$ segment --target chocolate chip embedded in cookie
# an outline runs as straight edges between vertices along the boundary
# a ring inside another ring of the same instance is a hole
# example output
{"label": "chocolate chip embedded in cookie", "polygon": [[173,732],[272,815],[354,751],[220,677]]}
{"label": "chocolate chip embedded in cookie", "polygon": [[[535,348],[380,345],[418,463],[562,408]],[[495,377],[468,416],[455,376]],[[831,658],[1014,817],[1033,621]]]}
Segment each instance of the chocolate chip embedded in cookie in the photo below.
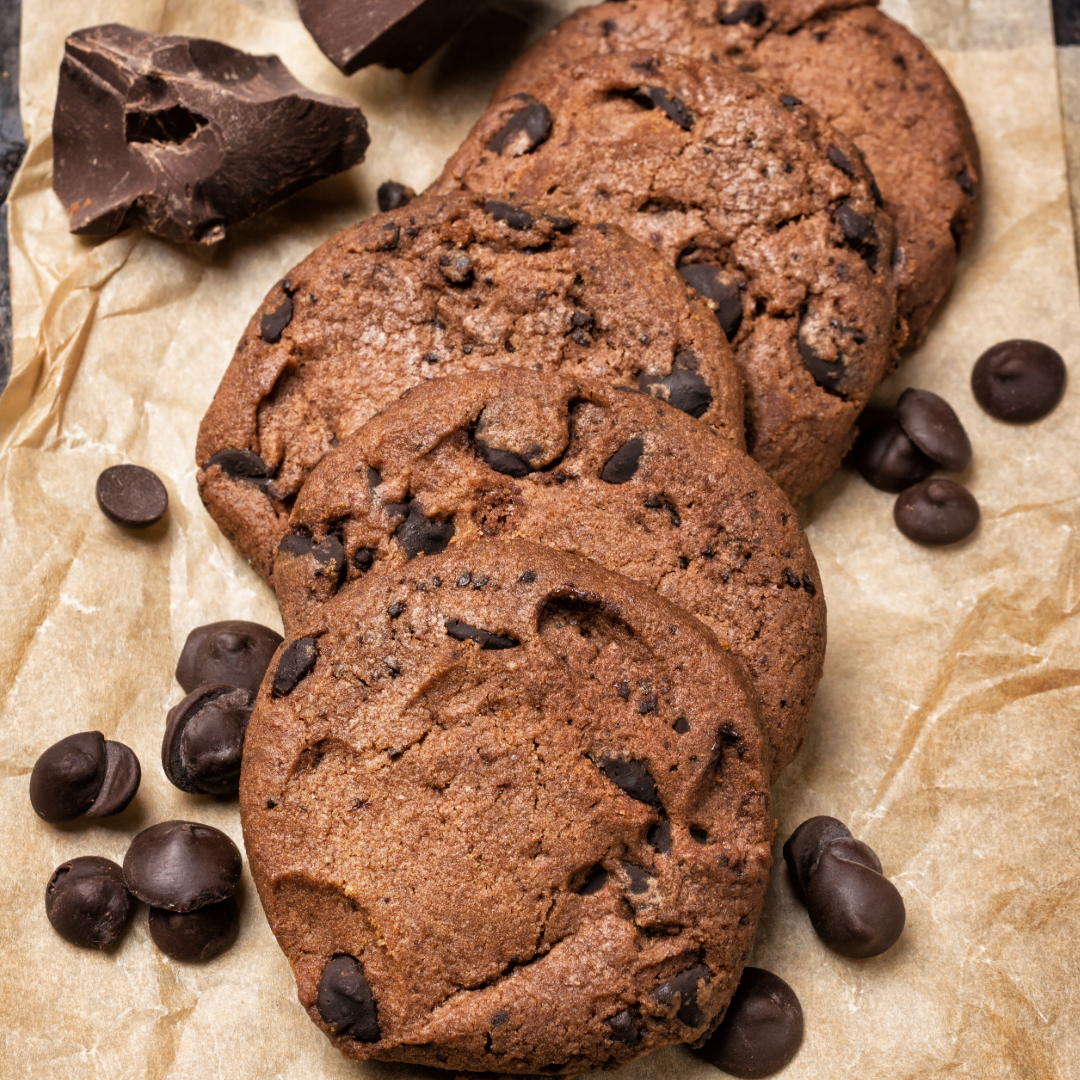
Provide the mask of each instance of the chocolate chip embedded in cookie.
{"label": "chocolate chip embedded in cookie", "polygon": [[765,3],[746,3],[741,0],[628,0],[580,8],[519,58],[496,91],[494,102],[520,92],[531,92],[554,72],[592,55],[644,48],[705,59],[724,58],[784,87],[786,107],[810,106],[854,142],[876,180],[884,206],[895,221],[897,236],[894,272],[899,291],[899,313],[908,323],[907,349],[916,347],[925,335],[929,320],[953,281],[958,253],[971,237],[979,212],[981,166],[977,141],[962,99],[926,45],[866,0],[769,0]]}
{"label": "chocolate chip embedded in cookie", "polygon": [[[564,371],[646,391],[681,406],[740,446],[743,441],[742,390],[729,345],[704,301],[689,300],[685,282],[655,254],[617,228],[584,224],[547,204],[462,194],[422,197],[338,234],[292,271],[253,317],[202,425],[197,449],[200,493],[216,523],[266,579],[294,497],[321,456],[410,387],[431,378],[512,365],[541,371]],[[340,573],[327,550],[326,573]]]}
{"label": "chocolate chip embedded in cookie", "polygon": [[[773,778],[792,760],[802,743],[822,666],[825,644],[825,605],[816,564],[798,520],[782,493],[752,460],[675,409],[643,395],[622,393],[594,381],[510,369],[434,381],[412,391],[325,457],[300,492],[275,564],[274,581],[287,629],[307,623],[344,582],[360,579],[375,566],[404,567],[415,555],[402,514],[457,543],[482,536],[522,538],[582,556],[648,584],[703,620],[743,663],[761,698]],[[340,554],[341,576],[327,575],[317,553],[332,545]]]}
{"label": "chocolate chip embedded in cookie", "polygon": [[581,559],[519,540],[457,543],[442,554],[375,571],[322,607],[300,631],[317,642],[315,666],[284,695],[261,692],[247,734],[240,809],[250,864],[270,925],[293,966],[301,1002],[341,1051],[351,1057],[513,1073],[577,1073],[622,1063],[661,1046],[705,1037],[734,990],[755,930],[768,877],[772,817],[755,696],[740,667],[699,622],[646,587]]}
{"label": "chocolate chip embedded in cookie", "polygon": [[897,342],[892,221],[874,202],[872,181],[853,144],[802,104],[789,104],[780,88],[762,83],[728,65],[643,52],[626,52],[587,58],[530,89],[531,98],[550,115],[550,136],[526,152],[499,150],[501,135],[529,105],[521,94],[491,105],[447,166],[436,188],[506,191],[551,197],[577,212],[614,223],[658,249],[713,306],[732,341],[746,386],[747,442],[753,455],[796,504],[837,469],[859,412],[887,370]]}

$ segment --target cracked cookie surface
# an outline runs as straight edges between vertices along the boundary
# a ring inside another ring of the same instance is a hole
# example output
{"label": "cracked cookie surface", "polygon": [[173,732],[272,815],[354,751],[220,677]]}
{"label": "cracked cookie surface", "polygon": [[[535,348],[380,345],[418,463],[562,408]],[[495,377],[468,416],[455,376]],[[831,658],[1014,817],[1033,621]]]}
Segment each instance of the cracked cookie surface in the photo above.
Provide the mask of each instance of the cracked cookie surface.
{"label": "cracked cookie surface", "polygon": [[307,475],[327,451],[414,384],[443,375],[514,365],[544,371],[567,371],[649,391],[679,404],[732,442],[743,445],[742,390],[731,349],[704,301],[692,297],[684,281],[654,253],[617,228],[583,224],[546,204],[465,194],[421,197],[395,211],[377,215],[332,237],[274,287],[249,325],[200,428],[196,455],[200,495],[218,526],[264,578],[271,578],[273,554],[285,528],[291,503]]}
{"label": "cracked cookie surface", "polygon": [[776,485],[746,454],[704,431],[693,419],[657,400],[567,376],[508,369],[433,381],[414,389],[324,458],[299,493],[275,566],[274,582],[286,629],[304,623],[345,584],[385,565],[399,570],[418,553],[479,537],[520,538],[589,558],[648,585],[701,619],[743,664],[760,698],[773,779],[791,762],[803,743],[824,657],[827,619],[817,566],[797,517]]}
{"label": "cracked cookie surface", "polygon": [[700,623],[644,586],[582,560],[522,541],[477,541],[379,571],[347,587],[290,635],[268,673],[247,730],[241,788],[241,814],[250,865],[268,919],[295,972],[300,1000],[338,1048],[349,1057],[404,1061],[451,1069],[577,1074],[602,1065],[618,1065],[666,1044],[701,1039],[715,1026],[737,984],[760,914],[771,860],[772,816],[754,693],[739,666]]}

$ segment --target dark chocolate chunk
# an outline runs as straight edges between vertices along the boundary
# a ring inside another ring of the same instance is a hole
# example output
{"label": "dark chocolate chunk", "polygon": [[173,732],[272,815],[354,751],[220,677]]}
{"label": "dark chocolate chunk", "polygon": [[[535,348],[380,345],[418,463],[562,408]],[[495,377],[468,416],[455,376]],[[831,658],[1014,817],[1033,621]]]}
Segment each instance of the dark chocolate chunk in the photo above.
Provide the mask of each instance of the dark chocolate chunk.
{"label": "dark chocolate chunk", "polygon": [[831,146],[828,152],[828,158],[833,164],[850,178],[854,178],[856,174],[854,165],[848,155],[837,147]]}
{"label": "dark chocolate chunk", "polygon": [[278,344],[284,331],[292,321],[294,310],[292,297],[286,296],[281,304],[273,311],[262,316],[260,320],[260,337],[269,344]]}
{"label": "dark chocolate chunk", "polygon": [[628,1009],[623,1009],[607,1020],[611,1033],[612,1041],[625,1045],[632,1046],[640,1040],[640,1032],[634,1014]]}
{"label": "dark chocolate chunk", "polygon": [[89,809],[85,812],[87,817],[109,817],[123,812],[134,798],[141,784],[141,768],[138,758],[132,750],[122,743],[106,740],[104,744],[106,759],[106,772],[97,796]]}
{"label": "dark chocolate chunk", "polygon": [[96,498],[101,511],[115,524],[132,529],[141,529],[153,525],[163,517],[168,508],[168,494],[162,482],[153,472],[140,466],[123,464],[108,468],[101,473],[96,483]]}
{"label": "dark chocolate chunk", "polygon": [[228,899],[187,912],[177,912],[155,907],[149,910],[148,925],[150,936],[159,950],[173,959],[185,962],[199,962],[211,960],[226,951],[236,940],[239,930],[239,910],[234,896]]}
{"label": "dark chocolate chunk", "polygon": [[95,731],[68,736],[47,749],[39,756],[32,771],[29,787],[30,801],[36,813],[46,822],[57,823],[73,820],[82,815],[89,809],[101,788],[106,770],[106,758],[103,734]]}
{"label": "dark chocolate chunk", "polygon": [[66,861],[54,871],[46,887],[45,902],[47,916],[54,929],[66,940],[80,947],[107,950],[117,943],[132,914],[133,903],[120,866],[110,860],[96,856],[83,856]]}
{"label": "dark chocolate chunk", "polygon": [[525,231],[531,229],[535,223],[532,215],[526,210],[515,207],[508,203],[495,200],[488,200],[485,204],[485,212],[497,221],[505,222],[508,227],[516,231]]}
{"label": "dark chocolate chunk", "polygon": [[682,100],[664,88],[656,86],[647,86],[631,95],[636,102],[648,108],[658,107],[664,112],[666,116],[684,130],[688,131],[692,129],[694,122],[693,114]]}
{"label": "dark chocolate chunk", "polygon": [[701,982],[708,984],[711,980],[712,974],[706,966],[700,964],[664,982],[653,993],[654,1000],[662,1007],[677,1005],[676,1017],[683,1023],[692,1028],[700,1027],[707,1019],[705,1013],[697,1006],[697,998]]}
{"label": "dark chocolate chunk", "polygon": [[929,479],[908,488],[899,495],[894,506],[894,520],[901,532],[911,540],[929,546],[942,546],[962,542],[975,531],[980,519],[979,506],[973,495],[962,485],[946,479]]}
{"label": "dark chocolate chunk", "polygon": [[649,888],[650,875],[646,869],[634,863],[623,861],[622,868],[629,880],[629,892],[634,895],[641,895],[647,892]]}
{"label": "dark chocolate chunk", "polygon": [[328,578],[337,585],[344,576],[346,568],[346,556],[342,542],[336,535],[330,534],[318,545],[310,537],[298,534],[287,534],[279,544],[279,552],[294,557],[302,557],[311,556],[315,561],[314,573],[318,576]]}
{"label": "dark chocolate chunk", "polygon": [[743,320],[742,298],[738,285],[725,280],[717,267],[705,263],[683,264],[677,269],[682,278],[701,295],[715,304],[715,314],[728,340],[733,341]]}
{"label": "dark chocolate chunk", "polygon": [[900,425],[914,444],[930,458],[949,471],[962,472],[969,466],[972,456],[972,448],[968,435],[952,407],[939,396],[929,391],[910,388],[903,392],[897,404],[897,417]]}
{"label": "dark chocolate chunk", "polygon": [[407,205],[416,197],[415,191],[411,188],[394,181],[386,181],[380,185],[377,191],[377,203],[380,211],[385,213],[395,211]]}
{"label": "dark chocolate chunk", "polygon": [[644,442],[642,436],[636,436],[625,443],[617,450],[607,462],[601,472],[601,478],[604,482],[614,485],[619,485],[630,481],[637,472],[644,449]]}
{"label": "dark chocolate chunk", "polygon": [[723,25],[735,25],[741,23],[747,23],[755,27],[761,25],[766,16],[765,8],[761,0],[745,0],[737,4],[728,14],[718,15],[718,21]]}
{"label": "dark chocolate chunk", "polygon": [[180,821],[168,821],[148,828],[134,838],[125,856],[123,870],[128,889],[137,897],[152,906],[183,912],[191,911],[226,899],[234,894],[242,869],[241,855],[233,841],[223,832],[203,824]]}
{"label": "dark chocolate chunk", "polygon": [[480,439],[474,439],[475,444],[478,454],[486,464],[496,472],[516,478],[522,478],[535,471],[530,463],[523,457],[511,451],[503,450],[490,447]]}
{"label": "dark chocolate chunk", "polygon": [[854,209],[849,202],[843,201],[837,209],[836,219],[847,242],[866,262],[872,271],[877,271],[880,241],[873,223]]}
{"label": "dark chocolate chunk", "polygon": [[804,1024],[801,1006],[792,988],[776,975],[759,968],[746,967],[722,1023],[701,1047],[691,1050],[694,1054],[731,1075],[752,1080],[778,1072],[794,1058],[802,1041]]}
{"label": "dark chocolate chunk", "polygon": [[413,498],[407,505],[407,517],[396,529],[394,535],[410,560],[420,554],[429,555],[438,554],[447,548],[454,534],[454,524],[452,519],[427,518],[419,502]]}
{"label": "dark chocolate chunk", "polygon": [[395,602],[388,607],[387,614],[391,619],[397,619],[403,614],[406,609],[405,603]]}
{"label": "dark chocolate chunk", "polygon": [[169,711],[161,752],[162,765],[168,779],[178,788],[192,794],[226,795],[238,793],[243,746],[247,726],[254,703],[254,697],[248,689],[218,684],[199,687]]}
{"label": "dark chocolate chunk", "polygon": [[208,469],[217,465],[230,479],[260,483],[264,486],[271,474],[269,468],[261,457],[251,451],[230,448],[218,452],[209,459],[203,468]]}
{"label": "dark chocolate chunk", "polygon": [[931,475],[936,464],[914,444],[895,419],[891,419],[873,425],[859,436],[853,449],[853,461],[857,470],[872,486],[884,491],[897,493]]}
{"label": "dark chocolate chunk", "polygon": [[521,642],[507,636],[494,634],[486,630],[475,627],[455,619],[447,619],[445,624],[447,634],[454,639],[461,641],[473,641],[479,643],[484,650],[501,650],[519,647]]}
{"label": "dark chocolate chunk", "polygon": [[230,620],[197,627],[189,633],[177,665],[175,677],[187,694],[199,687],[211,684],[223,684],[243,688],[256,695],[273,655],[284,639],[271,628],[253,622]]}
{"label": "dark chocolate chunk", "polygon": [[821,355],[811,339],[809,323],[804,319],[800,326],[797,342],[801,359],[818,386],[827,392],[839,396],[843,396],[848,375],[847,367],[842,354],[838,354],[836,360],[830,360]]}
{"label": "dark chocolate chunk", "polygon": [[532,151],[547,140],[550,135],[552,123],[551,114],[547,107],[527,94],[518,94],[513,96],[526,102],[524,107],[514,114],[510,119],[488,144],[488,148],[502,156],[517,157]]}
{"label": "dark chocolate chunk", "polygon": [[671,853],[672,847],[671,828],[670,821],[666,820],[657,823],[650,828],[647,835],[648,842],[658,853],[667,855]]}
{"label": "dark chocolate chunk", "polygon": [[353,557],[353,564],[356,569],[362,573],[369,571],[373,565],[376,552],[372,549],[366,548],[359,548],[355,553]]}
{"label": "dark chocolate chunk", "polygon": [[781,102],[786,108],[790,110],[803,104],[803,100],[790,93],[783,93],[780,98]]}
{"label": "dark chocolate chunk", "polygon": [[272,697],[278,698],[289,695],[295,688],[314,668],[318,658],[318,639],[313,637],[305,637],[292,642],[283,652],[277,666],[273,682]]}
{"label": "dark chocolate chunk", "polygon": [[377,1007],[360,961],[351,956],[340,955],[333,958],[326,966],[321,977],[317,997],[317,1009],[324,1022],[338,1035],[343,1035],[361,1042],[376,1042],[381,1038],[377,1015]]}
{"label": "dark chocolate chunk", "polygon": [[977,402],[989,414],[997,419],[1018,423],[1038,420],[1050,413],[1060,401],[1065,390],[1067,375],[1065,364],[1059,353],[1045,344],[1028,340],[1010,340],[991,347],[977,361],[972,374],[972,389]]}
{"label": "dark chocolate chunk", "polygon": [[632,798],[655,807],[660,807],[660,800],[654,779],[646,767],[635,760],[603,756],[597,763],[606,776]]}
{"label": "dark chocolate chunk", "polygon": [[352,167],[363,159],[369,140],[365,118],[356,104],[308,91],[290,75],[277,56],[255,56],[208,39],[154,35],[111,23],[78,31],[67,38],[53,125],[54,155],[53,184],[75,233],[105,237],[134,224],[169,240],[214,243],[223,238],[227,227],[283,201],[314,182]]}
{"label": "dark chocolate chunk", "polygon": [[708,385],[699,373],[699,364],[696,355],[687,349],[676,354],[670,374],[664,377],[653,376],[643,372],[638,378],[639,389],[665,400],[672,406],[700,419],[714,399]]}
{"label": "dark chocolate chunk", "polygon": [[678,734],[685,734],[689,732],[690,726],[688,719],[684,716],[680,716],[673,725],[673,730]]}

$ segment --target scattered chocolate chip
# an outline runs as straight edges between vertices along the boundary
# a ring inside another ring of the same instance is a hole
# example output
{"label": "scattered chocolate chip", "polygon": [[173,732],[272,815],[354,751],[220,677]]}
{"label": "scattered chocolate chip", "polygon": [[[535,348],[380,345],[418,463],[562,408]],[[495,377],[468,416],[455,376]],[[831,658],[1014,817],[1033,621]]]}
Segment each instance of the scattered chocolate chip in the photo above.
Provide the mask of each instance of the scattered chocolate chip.
{"label": "scattered chocolate chip", "polygon": [[660,800],[654,779],[646,767],[635,760],[603,756],[597,763],[608,779],[634,799],[656,807],[660,807]]}
{"label": "scattered chocolate chip", "polygon": [[380,212],[388,213],[399,209],[405,206],[415,198],[416,194],[413,189],[395,181],[386,181],[380,185],[377,191],[377,201]]}
{"label": "scattered chocolate chip", "polygon": [[474,276],[474,272],[470,258],[461,252],[441,256],[439,260],[439,269],[446,280],[452,284],[464,287],[472,283]]}
{"label": "scattered chocolate chip", "polygon": [[101,510],[114,524],[133,529],[147,528],[162,519],[168,508],[168,494],[161,480],[150,470],[137,465],[123,464],[108,468],[101,473],[96,483],[96,499]]}
{"label": "scattered chocolate chip", "polygon": [[678,734],[685,734],[689,732],[690,726],[688,719],[684,716],[680,716],[673,725],[673,730]]}
{"label": "scattered chocolate chip", "polygon": [[838,354],[836,360],[829,360],[821,354],[810,339],[810,331],[806,318],[800,325],[797,341],[799,353],[803,363],[819,387],[829,393],[843,397],[848,375],[847,367],[842,354]]}
{"label": "scattered chocolate chip", "polygon": [[677,1005],[676,1017],[683,1023],[692,1028],[700,1027],[706,1020],[706,1014],[697,1006],[697,998],[699,991],[699,984],[711,982],[712,974],[706,966],[700,964],[662,983],[652,995],[657,1004],[663,1007]]}
{"label": "scattered chocolate chip", "polygon": [[783,105],[790,110],[803,104],[803,100],[789,93],[782,93],[780,100]]}
{"label": "scattered chocolate chip", "polygon": [[74,233],[104,237],[133,225],[174,241],[218,242],[228,227],[278,203],[320,179],[343,171],[362,161],[369,142],[366,120],[357,105],[311,92],[294,79],[277,56],[255,56],[208,39],[148,34],[116,23],[79,30],[67,38],[53,125],[53,183]]}
{"label": "scattered chocolate chip", "polygon": [[640,1038],[639,1028],[632,1012],[628,1009],[623,1009],[607,1020],[611,1033],[612,1041],[625,1045],[632,1046],[636,1044]]}
{"label": "scattered chocolate chip", "polygon": [[283,652],[279,661],[273,681],[272,696],[274,699],[289,695],[295,688],[314,668],[318,658],[318,639],[313,637],[305,637],[292,642]]}
{"label": "scattered chocolate chip", "polygon": [[47,885],[45,897],[46,914],[52,926],[65,940],[80,947],[107,950],[117,943],[132,914],[133,904],[120,866],[110,860],[96,856],[83,856],[66,861],[54,871]]}
{"label": "scattered chocolate chip", "polygon": [[175,677],[186,693],[190,693],[200,686],[222,684],[243,688],[256,695],[273,655],[284,639],[271,628],[253,622],[230,620],[197,627],[189,633],[177,665]]}
{"label": "scattered chocolate chip", "polygon": [[392,619],[398,619],[402,613],[403,614],[406,608],[405,604],[400,602],[392,603],[387,610],[387,615]]}
{"label": "scattered chocolate chip", "polygon": [[360,962],[352,956],[340,955],[333,958],[325,967],[320,980],[317,997],[317,1008],[324,1022],[338,1035],[343,1035],[361,1042],[377,1042],[381,1036],[378,1023],[376,1003]]}
{"label": "scattered chocolate chip", "polygon": [[397,526],[394,535],[410,560],[420,554],[429,555],[438,554],[447,548],[454,534],[454,524],[452,519],[427,518],[419,502],[413,499],[406,504],[407,516],[403,522]]}
{"label": "scattered chocolate chip", "polygon": [[272,312],[263,315],[260,320],[260,337],[269,344],[278,344],[284,331],[291,323],[294,312],[293,299],[287,295],[281,304]]}
{"label": "scattered chocolate chip", "polygon": [[692,1049],[694,1054],[727,1073],[748,1080],[769,1076],[781,1069],[793,1059],[802,1041],[804,1024],[801,1006],[792,988],[776,975],[759,968],[747,967],[719,1027],[700,1048]]}
{"label": "scattered chocolate chip", "polygon": [[623,484],[631,480],[637,472],[644,449],[644,442],[642,436],[636,436],[625,443],[617,450],[607,462],[600,474],[603,481],[613,485]]}
{"label": "scattered chocolate chip", "polygon": [[199,687],[169,711],[161,752],[162,765],[168,779],[179,789],[192,794],[228,795],[238,793],[244,739],[255,698],[248,689],[218,684]]}
{"label": "scattered chocolate chip", "polygon": [[647,108],[659,107],[667,117],[685,131],[691,130],[694,124],[694,117],[692,113],[683,101],[666,89],[656,86],[647,86],[631,94],[633,100]]}
{"label": "scattered chocolate chip", "polygon": [[876,229],[870,220],[856,211],[848,202],[844,201],[839,206],[836,213],[836,219],[847,242],[866,262],[870,269],[876,272],[877,268],[880,243]]}
{"label": "scattered chocolate chip", "polygon": [[647,834],[648,843],[660,854],[669,855],[672,849],[671,826],[667,819],[652,825]]}
{"label": "scattered chocolate chip", "polygon": [[496,472],[515,478],[522,478],[533,472],[533,468],[525,458],[513,452],[490,447],[480,439],[474,439],[477,452],[483,461]]}
{"label": "scattered chocolate chip", "polygon": [[897,417],[900,425],[914,444],[930,458],[949,471],[962,472],[971,464],[972,448],[966,431],[952,407],[939,396],[929,391],[910,388],[904,391],[897,404]]}
{"label": "scattered chocolate chip", "polygon": [[123,871],[127,887],[135,896],[152,906],[180,912],[192,911],[228,898],[234,894],[242,869],[241,855],[233,841],[223,832],[203,824],[180,821],[168,821],[148,828],[136,836],[125,855]]}
{"label": "scattered chocolate chip", "polygon": [[267,481],[271,474],[268,466],[260,456],[248,450],[243,450],[230,448],[218,452],[209,459],[204,467],[207,470],[214,466],[219,467],[230,479],[258,483]]}
{"label": "scattered chocolate chip", "polygon": [[990,415],[1001,420],[1017,423],[1036,421],[1049,414],[1059,403],[1065,390],[1067,375],[1065,364],[1059,353],[1045,344],[1028,340],[1010,340],[996,345],[984,352],[975,365],[972,375],[972,389],[977,402]]}
{"label": "scattered chocolate chip", "polygon": [[654,694],[647,694],[639,701],[638,708],[639,715],[647,715],[656,711],[658,706],[657,696]]}
{"label": "scattered chocolate chip", "polygon": [[719,269],[712,265],[703,263],[681,265],[677,270],[685,281],[704,297],[715,304],[715,314],[729,342],[735,338],[743,320],[742,294],[737,284],[724,280]]}
{"label": "scattered chocolate chip", "polygon": [[816,587],[812,579],[809,574],[802,574],[802,582],[804,590],[812,597],[816,595]]}
{"label": "scattered chocolate chip", "polygon": [[484,211],[497,221],[505,222],[508,227],[516,231],[525,231],[533,228],[535,222],[533,217],[528,211],[497,200],[488,200],[485,204]]}
{"label": "scattered chocolate chip", "polygon": [[122,744],[105,740],[101,733],[95,731],[75,734],[62,739],[42,753],[36,761],[30,777],[29,792],[31,804],[38,816],[49,823],[62,823],[83,816],[103,817],[123,812],[139,788],[141,772],[138,760],[130,749]]}
{"label": "scattered chocolate chip", "polygon": [[544,219],[548,221],[554,231],[565,234],[573,231],[575,224],[572,218],[561,215],[544,214]]}
{"label": "scattered chocolate chip", "polygon": [[356,569],[362,573],[369,571],[373,565],[376,552],[372,549],[368,548],[359,548],[355,553],[353,557],[353,564]]}
{"label": "scattered chocolate chip", "polygon": [[477,642],[485,650],[499,650],[515,648],[520,646],[520,641],[507,636],[497,635],[483,629],[475,627],[455,619],[447,619],[445,624],[447,634],[456,640]]}
{"label": "scattered chocolate chip", "polygon": [[187,912],[177,912],[151,906],[148,918],[149,933],[157,948],[167,956],[183,962],[206,962],[225,952],[236,940],[239,930],[239,909],[234,897]]}
{"label": "scattered chocolate chip", "polygon": [[621,865],[629,880],[629,890],[632,895],[642,895],[648,891],[650,878],[647,870],[636,864],[624,861]]}
{"label": "scattered chocolate chip", "polygon": [[518,581],[525,584],[530,584],[536,581],[536,574],[532,571],[525,571],[519,576]]}
{"label": "scattered chocolate chip", "polygon": [[897,493],[931,475],[936,464],[914,444],[895,418],[872,425],[859,435],[852,452],[855,467],[868,483],[882,491]]}
{"label": "scattered chocolate chip", "polygon": [[547,107],[527,94],[518,94],[513,96],[524,101],[526,105],[512,117],[488,144],[488,148],[501,156],[518,157],[533,151],[550,137],[552,122],[551,114]]}
{"label": "scattered chocolate chip", "polygon": [[346,557],[342,541],[332,533],[317,545],[311,537],[289,533],[280,541],[278,552],[294,557],[311,556],[315,562],[315,575],[325,577],[338,584],[344,576],[346,568]]}
{"label": "scattered chocolate chip", "polygon": [[962,485],[946,479],[930,479],[909,487],[899,495],[894,506],[894,520],[901,532],[911,540],[928,546],[940,546],[958,543],[971,535],[979,524],[980,512],[978,504],[973,495]]}
{"label": "scattered chocolate chip", "polygon": [[122,743],[106,740],[104,746],[106,757],[106,772],[100,789],[92,805],[85,813],[87,817],[109,817],[123,812],[135,797],[141,782],[141,768],[138,758],[132,750]]}
{"label": "scattered chocolate chip", "polygon": [[755,27],[761,25],[766,16],[765,8],[761,0],[748,0],[738,4],[731,12],[718,16],[718,21],[723,25],[735,25],[741,23],[747,23]]}
{"label": "scattered chocolate chip", "polygon": [[631,689],[628,681],[622,680],[617,686],[617,693],[624,701],[629,699]]}
{"label": "scattered chocolate chip", "polygon": [[783,855],[788,868],[790,880],[797,897],[805,904],[805,886],[815,870],[822,851],[834,841],[851,837],[851,831],[840,820],[827,816],[815,816],[803,822],[790,836],[783,847]]}
{"label": "scattered chocolate chip", "polygon": [[676,354],[671,373],[663,378],[643,373],[638,378],[639,388],[644,391],[667,401],[671,406],[687,413],[695,418],[702,417],[713,401],[712,393],[699,371],[699,363],[695,354],[687,349]]}
{"label": "scattered chocolate chip", "polygon": [[848,155],[837,147],[833,146],[828,150],[828,158],[833,164],[850,178],[854,178],[856,174],[854,165]]}

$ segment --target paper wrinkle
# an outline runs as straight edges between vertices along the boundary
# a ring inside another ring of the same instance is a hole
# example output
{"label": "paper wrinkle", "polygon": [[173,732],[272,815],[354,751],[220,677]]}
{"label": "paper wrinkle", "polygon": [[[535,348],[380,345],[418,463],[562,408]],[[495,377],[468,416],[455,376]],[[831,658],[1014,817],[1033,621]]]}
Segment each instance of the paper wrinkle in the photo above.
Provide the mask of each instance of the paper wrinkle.
{"label": "paper wrinkle", "polygon": [[[158,764],[166,711],[183,696],[172,671],[189,629],[222,618],[249,618],[281,629],[273,597],[218,532],[198,500],[193,457],[196,429],[249,317],[274,283],[329,234],[374,210],[374,189],[389,178],[423,189],[466,133],[513,52],[575,3],[501,0],[463,41],[412,76],[372,69],[345,80],[315,48],[286,0],[51,0],[48,20],[25,11],[21,84],[29,152],[10,195],[15,371],[0,404],[0,851],[0,1012],[6,1021],[0,1076],[201,1079],[417,1078],[434,1075],[410,1066],[360,1065],[343,1060],[308,1020],[245,870],[239,942],[209,965],[174,964],[149,941],[144,907],[111,957],[72,948],[51,932],[41,895],[55,865],[80,853],[121,859],[136,831],[171,817],[208,822],[241,841],[236,801],[188,797],[170,786]],[[970,542],[941,552],[911,545],[892,526],[892,500],[844,469],[801,509],[830,604],[830,647],[807,747],[776,788],[777,866],[751,962],[777,972],[798,991],[807,1019],[805,1042],[784,1080],[1080,1077],[1080,563],[1080,366],[1080,307],[1049,12],[1020,0],[886,0],[884,8],[926,34],[968,102],[983,149],[987,208],[952,293],[924,345],[877,394],[888,404],[909,384],[935,390],[953,405],[972,437],[976,461],[962,478],[981,502],[983,522]],[[51,114],[65,33],[106,21],[217,38],[252,52],[277,52],[305,85],[361,103],[374,136],[368,162],[241,226],[216,250],[174,246],[132,231],[102,242],[71,237],[51,186]],[[908,905],[908,930],[889,954],[857,963],[827,951],[792,894],[779,848],[795,827],[813,813],[838,816],[875,849]],[[144,768],[138,799],[118,818],[50,827],[32,815],[27,780],[39,752],[66,734],[95,728],[133,747]],[[984,348],[1009,337],[1037,337],[1062,351],[1074,379],[1060,408],[1040,424],[1011,427],[982,414],[970,394],[970,367]],[[163,477],[171,501],[167,518],[141,535],[112,526],[95,507],[97,473],[123,460],[146,465]],[[622,1069],[619,1080],[715,1080],[717,1071],[675,1046]]]}

